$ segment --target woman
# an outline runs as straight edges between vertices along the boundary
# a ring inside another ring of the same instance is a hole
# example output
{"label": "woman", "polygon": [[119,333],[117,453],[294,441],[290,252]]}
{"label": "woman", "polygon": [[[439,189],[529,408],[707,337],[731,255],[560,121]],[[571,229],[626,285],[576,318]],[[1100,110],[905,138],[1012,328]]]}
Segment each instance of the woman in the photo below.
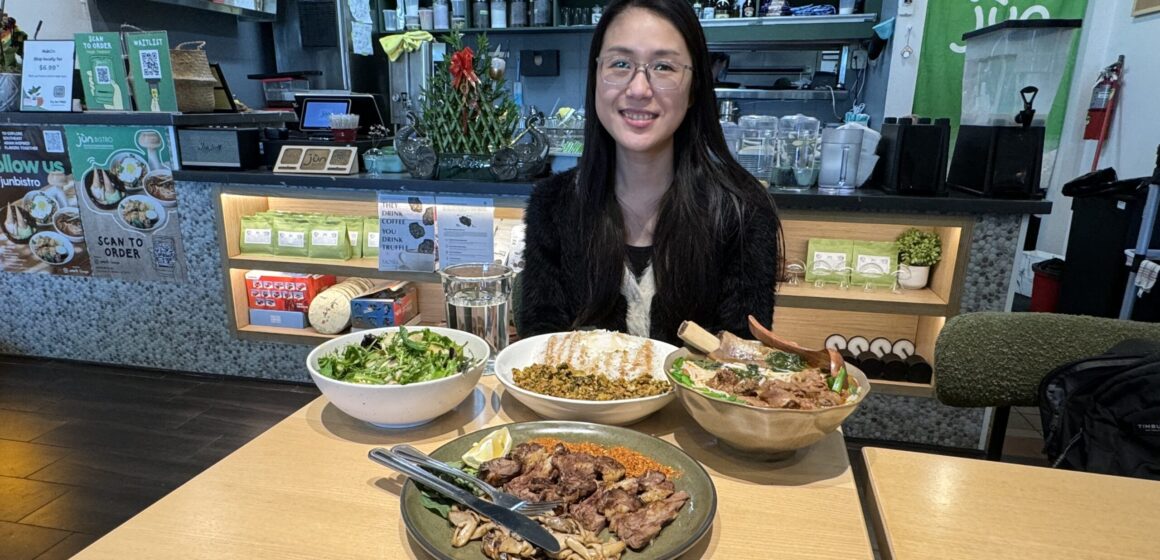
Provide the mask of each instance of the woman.
{"label": "woman", "polygon": [[536,186],[526,210],[526,267],[522,273],[517,325],[522,336],[590,327],[606,328],[675,343],[680,322],[690,319],[713,331],[725,330],[748,337],[747,315],[770,325],[780,253],[780,226],[773,202],[759,182],[731,157],[717,120],[709,53],[701,27],[689,5],[682,0],[613,0],[596,28],[590,52],[586,97],[585,151],[577,168],[548,178]]}

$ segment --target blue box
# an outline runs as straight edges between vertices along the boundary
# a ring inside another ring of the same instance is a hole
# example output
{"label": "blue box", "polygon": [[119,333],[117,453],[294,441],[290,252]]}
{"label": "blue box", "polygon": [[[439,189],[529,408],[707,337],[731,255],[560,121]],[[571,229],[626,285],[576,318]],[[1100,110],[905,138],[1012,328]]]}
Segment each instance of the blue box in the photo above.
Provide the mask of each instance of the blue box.
{"label": "blue box", "polygon": [[308,325],[308,321],[305,313],[293,311],[279,311],[259,309],[249,309],[249,319],[251,325],[272,327],[305,329]]}
{"label": "blue box", "polygon": [[404,325],[408,323],[418,314],[417,293],[416,287],[407,283],[402,283],[380,292],[357,298],[351,300],[351,323],[353,329],[368,329]]}

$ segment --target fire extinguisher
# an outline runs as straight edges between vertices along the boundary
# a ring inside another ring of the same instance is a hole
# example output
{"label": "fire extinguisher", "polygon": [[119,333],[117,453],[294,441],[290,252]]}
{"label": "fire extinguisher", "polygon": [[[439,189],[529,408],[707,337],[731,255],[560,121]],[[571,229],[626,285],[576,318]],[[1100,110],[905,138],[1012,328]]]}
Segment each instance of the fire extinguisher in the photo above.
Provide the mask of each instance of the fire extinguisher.
{"label": "fire extinguisher", "polygon": [[1124,56],[1120,55],[1117,61],[1104,69],[1093,89],[1083,136],[1084,140],[1097,140],[1098,142],[1093,163],[1093,171],[1097,168],[1100,155],[1103,145],[1107,138],[1115,108],[1117,104],[1117,94],[1120,87],[1124,64]]}

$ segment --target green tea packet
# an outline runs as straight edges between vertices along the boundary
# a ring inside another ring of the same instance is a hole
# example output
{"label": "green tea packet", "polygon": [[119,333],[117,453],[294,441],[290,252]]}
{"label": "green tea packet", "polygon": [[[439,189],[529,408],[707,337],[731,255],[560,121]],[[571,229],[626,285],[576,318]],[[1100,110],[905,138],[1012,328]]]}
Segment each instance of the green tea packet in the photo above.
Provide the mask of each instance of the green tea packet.
{"label": "green tea packet", "polygon": [[274,229],[270,219],[264,216],[252,215],[254,216],[243,216],[240,220],[241,235],[239,242],[240,251],[244,254],[274,254]]}
{"label": "green tea packet", "polygon": [[814,238],[808,241],[805,281],[810,282],[821,280],[828,282],[837,282],[849,280],[851,274],[847,268],[852,266],[852,248],[853,242],[848,240]]}
{"label": "green tea packet", "polygon": [[363,258],[363,247],[361,243],[363,230],[363,217],[343,217],[342,220],[347,224],[347,232],[349,240],[349,244],[351,249],[351,258],[358,259]]}
{"label": "green tea packet", "polygon": [[852,241],[852,263],[851,283],[858,285],[869,285],[889,287],[893,286],[895,280],[894,273],[898,266],[898,245],[892,242]]}
{"label": "green tea packet", "polygon": [[378,217],[365,217],[363,221],[363,235],[364,239],[363,246],[363,258],[378,258],[380,253],[379,244],[380,221]]}
{"label": "green tea packet", "polygon": [[294,256],[305,257],[309,255],[309,245],[308,240],[312,226],[309,222],[297,218],[277,217],[272,220],[275,231],[275,238],[274,254],[281,256]]}
{"label": "green tea packet", "polygon": [[339,218],[318,217],[311,220],[312,224],[308,255],[312,258],[347,260],[351,258],[351,249],[348,234],[346,220]]}

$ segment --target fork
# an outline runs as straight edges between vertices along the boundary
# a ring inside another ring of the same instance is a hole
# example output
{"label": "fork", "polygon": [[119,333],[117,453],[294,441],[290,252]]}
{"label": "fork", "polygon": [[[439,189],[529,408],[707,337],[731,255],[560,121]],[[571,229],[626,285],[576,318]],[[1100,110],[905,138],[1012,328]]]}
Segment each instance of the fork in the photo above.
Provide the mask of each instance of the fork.
{"label": "fork", "polygon": [[428,456],[416,448],[406,444],[399,444],[391,448],[392,453],[423,467],[435,470],[461,479],[471,483],[483,491],[493,503],[505,508],[530,516],[544,515],[552,513],[562,502],[556,501],[529,502],[495,487],[480,479],[452,466]]}

